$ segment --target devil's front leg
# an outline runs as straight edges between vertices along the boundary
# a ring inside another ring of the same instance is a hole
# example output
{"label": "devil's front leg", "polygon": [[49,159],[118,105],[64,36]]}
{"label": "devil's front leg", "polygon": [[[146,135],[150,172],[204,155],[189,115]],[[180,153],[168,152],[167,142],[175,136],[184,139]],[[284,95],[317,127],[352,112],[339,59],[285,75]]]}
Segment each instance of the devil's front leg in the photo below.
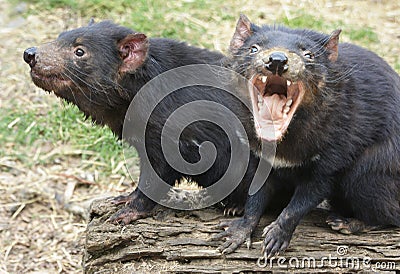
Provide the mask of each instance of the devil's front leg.
{"label": "devil's front leg", "polygon": [[147,197],[140,189],[136,189],[133,193],[129,195],[131,199],[120,209],[110,217],[109,222],[117,223],[125,225],[130,223],[138,219],[144,218],[150,216],[154,207],[156,203]]}
{"label": "devil's front leg", "polygon": [[224,231],[219,233],[212,237],[212,240],[218,240],[225,239],[225,241],[222,245],[218,247],[218,250],[224,254],[229,254],[236,250],[242,243],[247,242],[247,246],[250,247],[251,243],[251,236],[258,223],[273,192],[272,185],[267,182],[254,194],[248,196],[245,205],[244,213],[242,217],[236,219],[224,221],[219,224],[217,228],[225,229]]}
{"label": "devil's front leg", "polygon": [[326,179],[316,179],[298,184],[296,188],[293,196],[288,205],[283,210],[276,220],[264,228],[263,236],[265,236],[263,250],[264,255],[268,258],[276,255],[286,250],[289,244],[295,229],[303,217],[313,209],[317,207],[318,204],[322,202],[324,198],[328,197],[331,190],[331,185],[330,180]]}
{"label": "devil's front leg", "polygon": [[128,195],[121,195],[114,197],[113,196],[110,200],[111,204],[115,205],[119,205],[123,204],[125,205],[137,199],[139,192],[138,188],[137,188]]}
{"label": "devil's front leg", "polygon": [[[152,165],[141,161],[141,169],[138,187],[132,193],[127,196],[119,196],[114,199],[113,204],[119,204],[124,203],[125,205],[110,217],[109,221],[122,224],[128,224],[138,219],[144,218],[152,215],[157,199],[154,194],[160,188],[160,184],[165,183],[169,184],[175,180],[175,177],[172,178],[174,172],[165,172],[169,169],[164,168],[159,170],[164,170],[164,172],[159,172],[160,175],[154,170]],[[158,167],[166,167],[163,165],[158,165]]]}

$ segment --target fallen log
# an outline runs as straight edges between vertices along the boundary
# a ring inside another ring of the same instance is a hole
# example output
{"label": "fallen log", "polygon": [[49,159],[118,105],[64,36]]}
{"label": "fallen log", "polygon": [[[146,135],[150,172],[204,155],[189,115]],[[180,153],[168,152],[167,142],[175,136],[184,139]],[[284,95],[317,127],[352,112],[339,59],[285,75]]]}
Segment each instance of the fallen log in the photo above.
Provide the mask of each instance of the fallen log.
{"label": "fallen log", "polygon": [[216,226],[222,219],[226,219],[220,210],[213,208],[191,211],[176,211],[159,207],[155,211],[155,215],[125,226],[115,225],[106,221],[111,214],[118,209],[104,199],[95,201],[91,206],[90,219],[86,232],[85,254],[83,259],[84,273],[231,273],[294,272],[298,273],[321,272],[375,271],[393,273],[400,269],[400,229],[388,229],[377,231],[373,231],[360,235],[343,235],[330,229],[325,223],[328,212],[321,209],[317,209],[307,216],[297,228],[288,250],[283,254],[267,261],[261,256],[262,234],[263,227],[274,219],[273,215],[263,217],[253,236],[253,242],[250,250],[243,244],[238,250],[231,254],[221,255],[216,249],[222,242],[209,240],[212,235],[221,231]]}

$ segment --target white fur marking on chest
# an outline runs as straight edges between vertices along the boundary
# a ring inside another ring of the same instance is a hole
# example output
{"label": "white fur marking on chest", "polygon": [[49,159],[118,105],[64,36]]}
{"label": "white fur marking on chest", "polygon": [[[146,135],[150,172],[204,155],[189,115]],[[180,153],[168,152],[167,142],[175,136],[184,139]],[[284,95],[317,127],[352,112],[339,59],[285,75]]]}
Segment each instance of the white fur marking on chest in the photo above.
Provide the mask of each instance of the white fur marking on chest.
{"label": "white fur marking on chest", "polygon": [[[276,168],[290,168],[301,167],[304,163],[306,161],[292,162],[287,160],[283,158],[276,157],[274,158],[273,167]],[[318,154],[317,154],[310,158],[311,162],[317,161],[320,159],[320,155]]]}
{"label": "white fur marking on chest", "polygon": [[273,167],[276,168],[291,168],[298,167],[302,166],[303,162],[291,162],[283,158],[274,157]]}

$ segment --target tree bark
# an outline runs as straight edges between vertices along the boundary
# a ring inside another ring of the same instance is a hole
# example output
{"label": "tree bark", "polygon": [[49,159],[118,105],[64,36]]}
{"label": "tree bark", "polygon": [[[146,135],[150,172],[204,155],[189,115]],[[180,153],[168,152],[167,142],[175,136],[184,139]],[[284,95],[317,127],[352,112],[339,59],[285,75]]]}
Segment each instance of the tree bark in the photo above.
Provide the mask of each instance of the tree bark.
{"label": "tree bark", "polygon": [[373,231],[359,235],[344,235],[331,230],[325,223],[328,212],[321,209],[316,210],[304,219],[295,232],[290,245],[285,253],[266,262],[261,256],[262,238],[262,229],[273,220],[274,216],[264,216],[257,228],[252,238],[253,243],[250,249],[243,245],[232,254],[221,255],[216,249],[223,241],[210,241],[210,236],[221,231],[215,226],[223,219],[227,219],[220,210],[212,208],[193,211],[175,211],[159,207],[155,211],[155,216],[136,221],[132,224],[124,226],[116,225],[106,222],[107,218],[118,209],[106,200],[97,200],[91,205],[90,220],[86,232],[86,242],[83,263],[85,273],[221,273],[302,272],[306,273],[313,272],[375,271],[393,273],[400,268],[400,229],[393,228],[379,231]]}

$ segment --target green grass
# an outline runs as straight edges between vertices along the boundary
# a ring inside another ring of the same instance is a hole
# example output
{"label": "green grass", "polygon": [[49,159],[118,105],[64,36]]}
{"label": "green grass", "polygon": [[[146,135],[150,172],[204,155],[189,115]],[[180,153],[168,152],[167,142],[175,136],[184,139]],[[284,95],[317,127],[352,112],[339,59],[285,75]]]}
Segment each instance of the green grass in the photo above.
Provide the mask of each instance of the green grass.
{"label": "green grass", "polygon": [[[92,17],[101,19],[108,18],[118,20],[119,23],[145,33],[152,37],[157,36],[185,40],[193,44],[207,47],[211,47],[212,45],[207,38],[207,28],[200,23],[215,20],[216,17],[221,21],[236,21],[238,14],[232,13],[228,3],[222,3],[218,1],[204,0],[167,1],[159,0],[138,0],[134,1],[128,0],[118,0],[114,1],[98,0],[35,0],[28,2],[33,4],[27,13],[38,13],[56,8],[67,8],[83,17],[88,19]],[[302,9],[299,9],[289,18],[282,14],[276,22],[294,28],[309,28],[327,33],[339,28],[343,29],[343,35],[349,36],[350,40],[366,46],[370,43],[378,43],[378,36],[371,28],[367,27],[362,28],[344,24],[341,20],[332,22],[322,17],[313,15]],[[17,0],[8,0],[12,2],[17,3]]]}
{"label": "green grass", "polygon": [[0,150],[0,157],[8,156],[16,159],[24,163],[29,166],[36,164],[51,164],[54,159],[51,157],[43,161],[40,156],[34,162],[32,159],[38,147],[43,145],[47,142],[54,145],[53,149],[66,144],[72,149],[76,151],[81,151],[75,155],[83,160],[99,161],[108,165],[104,169],[104,173],[110,173],[113,167],[110,163],[117,163],[123,160],[123,154],[122,147],[113,134],[108,128],[93,125],[89,120],[85,120],[82,114],[76,107],[67,104],[63,106],[56,105],[49,107],[48,112],[43,114],[39,114],[34,110],[25,111],[18,109],[4,108],[0,109],[0,141],[5,149]]}
{"label": "green grass", "polygon": [[368,27],[363,27],[365,28],[351,28],[347,30],[344,30],[344,33],[348,35],[351,41],[359,42],[360,43],[364,45],[368,45],[371,43],[379,43],[378,36],[372,29]]}
{"label": "green grass", "polygon": [[400,62],[398,61],[397,61],[394,66],[395,70],[399,73],[400,73]]}
{"label": "green grass", "polygon": [[[217,1],[207,0],[166,1],[160,0],[118,0],[114,1],[98,0],[34,0],[29,2],[29,9],[25,15],[38,14],[44,11],[48,12],[56,8],[65,8],[76,14],[88,20],[92,17],[99,20],[107,19],[111,19],[116,21],[120,24],[145,33],[150,36],[155,37],[164,37],[185,40],[194,45],[209,47],[213,46],[209,39],[207,39],[207,30],[202,21],[207,22],[216,18],[220,18],[220,20],[232,20],[232,18],[237,18],[237,14],[231,15],[224,9],[224,5],[229,6],[229,4],[224,4]],[[16,5],[19,1],[15,0],[8,0]],[[187,17],[194,18],[196,20],[191,20]]]}
{"label": "green grass", "polygon": [[348,36],[350,40],[360,45],[367,46],[371,43],[379,43],[378,36],[371,28],[367,27],[363,27],[361,28],[349,25],[345,25],[342,21],[330,22],[325,19],[321,17],[317,17],[306,12],[302,10],[298,10],[296,14],[290,19],[283,15],[281,17],[277,22],[292,28],[307,28],[323,32],[328,34],[334,30],[339,28],[342,29],[342,35]]}
{"label": "green grass", "polygon": [[[118,10],[123,12],[125,8],[132,5],[132,1],[128,0],[117,0],[113,1],[95,0],[33,0],[29,1],[24,1],[38,6],[35,7],[40,9],[38,10],[51,10],[55,8],[69,8],[75,11],[80,11],[84,16],[94,11],[98,13],[104,13],[108,11],[114,10]],[[20,1],[15,0],[10,0],[10,2],[17,3]],[[134,1],[137,2],[144,3],[147,1]]]}
{"label": "green grass", "polygon": [[278,19],[277,23],[279,23],[291,28],[308,28],[321,31],[325,31],[331,27],[330,25],[325,22],[322,18],[320,18],[299,10],[296,14],[294,14],[292,18],[289,19],[287,16],[283,15]]}
{"label": "green grass", "polygon": [[[159,0],[117,0],[113,1],[103,0],[30,0],[31,8],[27,13],[39,13],[57,8],[67,8],[85,18],[109,18],[113,19],[118,18],[118,23],[122,24],[145,33],[151,36],[159,36],[186,40],[195,45],[211,46],[207,38],[207,30],[204,26],[184,16],[190,14],[191,18],[206,22],[217,18],[221,21],[236,21],[238,14],[232,13],[228,3],[223,3],[218,1],[204,0],[167,1]],[[362,28],[344,24],[341,20],[333,22],[321,16],[316,16],[309,13],[303,9],[299,9],[289,18],[283,13],[276,22],[294,28],[309,28],[327,33],[339,28],[343,28],[343,34],[349,37],[351,41],[358,42],[364,45],[378,42],[378,36],[370,27],[362,27]],[[16,0],[8,0],[15,4],[20,2]]]}

